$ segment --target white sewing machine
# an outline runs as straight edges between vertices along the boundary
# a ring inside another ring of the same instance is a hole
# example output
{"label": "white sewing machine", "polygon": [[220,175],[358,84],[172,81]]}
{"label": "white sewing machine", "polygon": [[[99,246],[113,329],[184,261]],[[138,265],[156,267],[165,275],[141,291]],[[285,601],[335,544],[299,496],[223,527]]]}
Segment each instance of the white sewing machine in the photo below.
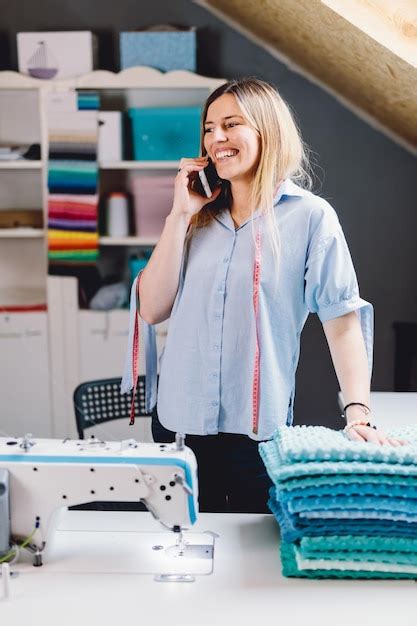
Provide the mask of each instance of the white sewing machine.
{"label": "white sewing machine", "polygon": [[155,519],[175,533],[177,554],[183,555],[187,545],[183,537],[182,531],[192,526],[197,519],[198,501],[197,464],[193,452],[184,445],[184,435],[177,434],[175,444],[138,443],[133,440],[121,442],[106,442],[92,438],[88,440],[72,440],[32,439],[30,434],[20,439],[0,438],[0,559],[9,552],[12,541],[18,542],[27,541],[25,547],[33,553],[34,565],[42,565],[42,553],[48,541],[48,535],[51,531],[51,522],[56,509],[96,501],[143,502]]}

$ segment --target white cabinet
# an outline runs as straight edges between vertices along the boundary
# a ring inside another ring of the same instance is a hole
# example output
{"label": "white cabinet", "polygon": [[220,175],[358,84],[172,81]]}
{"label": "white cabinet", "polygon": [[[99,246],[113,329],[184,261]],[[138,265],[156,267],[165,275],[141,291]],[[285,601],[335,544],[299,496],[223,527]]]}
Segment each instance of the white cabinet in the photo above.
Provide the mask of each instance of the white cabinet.
{"label": "white cabinet", "polygon": [[48,357],[48,345],[47,316],[45,312],[20,313],[1,313],[0,318],[0,424],[1,436],[8,435],[21,436],[28,432],[39,436],[47,437],[51,435],[50,392]]}
{"label": "white cabinet", "polygon": [[79,314],[79,339],[80,343],[79,358],[79,372],[81,381],[120,376],[123,370],[125,353],[128,335],[129,315],[128,311],[116,310],[104,312],[81,310]]}

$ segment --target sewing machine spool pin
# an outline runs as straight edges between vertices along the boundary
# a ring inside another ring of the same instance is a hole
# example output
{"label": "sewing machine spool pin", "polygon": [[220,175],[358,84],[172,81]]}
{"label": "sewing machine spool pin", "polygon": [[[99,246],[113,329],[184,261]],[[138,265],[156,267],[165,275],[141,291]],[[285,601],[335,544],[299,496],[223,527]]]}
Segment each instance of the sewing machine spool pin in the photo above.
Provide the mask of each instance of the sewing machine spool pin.
{"label": "sewing machine spool pin", "polygon": [[32,447],[36,444],[35,443],[33,439],[33,434],[29,433],[23,436],[19,445],[19,447],[23,449],[26,453],[30,451],[31,447]]}

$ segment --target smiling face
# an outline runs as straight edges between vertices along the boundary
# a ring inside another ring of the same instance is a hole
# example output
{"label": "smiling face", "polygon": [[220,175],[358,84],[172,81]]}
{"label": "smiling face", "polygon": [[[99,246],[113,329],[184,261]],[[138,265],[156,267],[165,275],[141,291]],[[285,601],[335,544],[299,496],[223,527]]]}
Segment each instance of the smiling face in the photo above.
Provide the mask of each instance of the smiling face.
{"label": "smiling face", "polygon": [[251,182],[259,162],[260,152],[260,138],[258,133],[247,121],[234,95],[227,92],[215,100],[208,108],[205,122],[204,145],[208,155],[213,162],[220,178],[233,182],[244,181]]}

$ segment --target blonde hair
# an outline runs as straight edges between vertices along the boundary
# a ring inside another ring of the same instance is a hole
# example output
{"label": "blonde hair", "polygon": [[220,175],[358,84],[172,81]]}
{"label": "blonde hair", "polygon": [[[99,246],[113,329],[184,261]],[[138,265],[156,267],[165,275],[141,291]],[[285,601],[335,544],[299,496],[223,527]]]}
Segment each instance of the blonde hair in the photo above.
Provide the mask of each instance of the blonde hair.
{"label": "blonde hair", "polygon": [[[248,123],[258,132],[260,139],[260,155],[251,190],[251,195],[248,201],[250,206],[260,208],[267,218],[267,229],[269,233],[274,254],[278,263],[280,243],[273,207],[274,196],[279,183],[286,178],[290,178],[307,188],[311,188],[311,181],[308,151],[302,140],[297,126],[288,106],[279,94],[270,84],[255,78],[247,78],[239,80],[232,80],[222,85],[209,95],[203,110],[201,121],[201,154],[205,156],[204,139],[204,126],[209,106],[225,93],[234,95]],[[229,181],[223,181],[221,193],[215,201],[207,204],[203,208],[192,220],[191,230],[207,225],[213,217],[213,210],[231,207],[231,187]]]}

